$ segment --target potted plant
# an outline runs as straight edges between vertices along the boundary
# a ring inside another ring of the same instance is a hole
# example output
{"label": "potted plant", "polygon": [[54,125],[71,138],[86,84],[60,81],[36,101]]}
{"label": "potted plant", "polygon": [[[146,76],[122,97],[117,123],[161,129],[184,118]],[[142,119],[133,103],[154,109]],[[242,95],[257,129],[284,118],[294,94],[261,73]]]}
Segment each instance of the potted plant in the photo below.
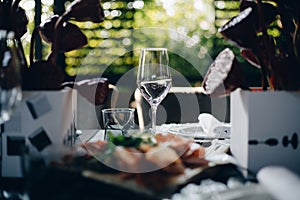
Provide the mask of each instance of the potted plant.
{"label": "potted plant", "polygon": [[300,151],[298,145],[298,139],[300,135],[300,126],[298,120],[300,116],[300,111],[299,107],[300,101],[300,80],[298,76],[300,73],[300,34],[299,30],[300,20],[300,2],[295,0],[284,1],[282,0],[240,0],[240,13],[220,28],[219,31],[225,38],[238,46],[240,50],[241,55],[255,67],[259,68],[261,72],[262,86],[260,92],[254,91],[246,86],[243,78],[243,74],[233,52],[227,48],[220,53],[210,67],[203,81],[203,86],[207,94],[217,96],[230,95],[231,99],[231,150],[241,165],[255,172],[263,166],[273,164],[284,165],[297,172],[300,173],[300,162],[298,158]]}

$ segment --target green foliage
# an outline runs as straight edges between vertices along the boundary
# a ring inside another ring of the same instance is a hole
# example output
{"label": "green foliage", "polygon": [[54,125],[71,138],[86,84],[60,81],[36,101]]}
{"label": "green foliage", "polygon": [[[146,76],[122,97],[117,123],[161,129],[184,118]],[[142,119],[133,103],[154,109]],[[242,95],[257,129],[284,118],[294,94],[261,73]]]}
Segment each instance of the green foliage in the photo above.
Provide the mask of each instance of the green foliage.
{"label": "green foliage", "polygon": [[[101,75],[108,78],[111,83],[116,83],[123,74],[134,68],[138,65],[139,49],[145,47],[168,47],[170,54],[171,67],[177,71],[189,81],[191,85],[200,84],[204,75],[212,61],[218,53],[228,46],[238,52],[238,50],[222,38],[217,32],[216,28],[237,13],[239,1],[190,0],[146,0],[142,1],[124,0],[101,0],[102,7],[104,8],[106,20],[100,24],[88,22],[84,23],[80,22],[75,22],[84,32],[89,39],[86,47],[66,53],[66,72],[71,78],[77,75],[85,77],[96,76]],[[28,35],[23,41],[27,55],[29,55],[29,39]],[[43,5],[44,9],[47,8],[43,18],[52,14],[52,8],[47,5]],[[251,69],[245,74],[257,75],[256,69]],[[31,33],[33,29],[33,14],[29,28]],[[243,58],[237,57],[242,64],[248,65]],[[232,12],[227,16],[229,12],[221,12],[225,9],[230,9]],[[50,48],[44,44],[44,53],[45,49]],[[23,0],[24,4],[29,0]],[[26,13],[33,13],[31,10]],[[276,29],[272,32],[276,33]]]}
{"label": "green foliage", "polygon": [[211,48],[214,48],[213,40],[209,40],[216,32],[213,22],[213,13],[214,9],[211,0],[203,0],[200,4],[193,0],[186,1],[180,0],[173,1],[153,0],[146,0],[140,5],[136,5],[131,1],[106,1],[102,3],[105,13],[106,19],[102,24],[97,26],[94,25],[78,24],[84,29],[86,36],[92,36],[87,47],[66,54],[67,73],[71,76],[78,74],[81,75],[101,74],[106,77],[114,83],[125,73],[138,65],[139,49],[145,47],[167,47],[170,53],[171,67],[180,73],[185,77],[193,84],[198,81],[202,81],[202,76],[206,71],[212,59],[209,55]]}

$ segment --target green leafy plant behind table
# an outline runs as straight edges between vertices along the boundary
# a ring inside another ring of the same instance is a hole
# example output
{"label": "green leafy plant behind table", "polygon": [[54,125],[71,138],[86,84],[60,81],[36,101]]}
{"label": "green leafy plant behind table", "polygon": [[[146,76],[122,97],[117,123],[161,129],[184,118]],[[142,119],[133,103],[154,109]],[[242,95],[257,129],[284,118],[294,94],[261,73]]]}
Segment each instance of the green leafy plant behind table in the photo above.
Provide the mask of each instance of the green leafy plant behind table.
{"label": "green leafy plant behind table", "polygon": [[[70,20],[81,21],[90,21],[96,23],[102,22],[104,19],[102,8],[99,0],[77,0],[70,5],[62,15],[55,15],[34,29],[31,40],[30,55],[30,66],[24,73],[24,87],[31,89],[42,89],[39,87],[47,87],[44,89],[58,89],[63,81],[63,75],[60,67],[56,66],[56,60],[58,53],[62,53],[77,49],[87,44],[87,39],[78,26],[68,21]],[[46,60],[38,61],[34,61],[33,54],[34,43],[37,36],[41,36],[44,41],[51,44],[51,52]],[[39,74],[43,74],[42,78],[38,79],[37,75],[32,76],[34,73]],[[47,80],[46,74],[52,74],[52,76]]]}
{"label": "green leafy plant behind table", "polygon": [[[55,15],[35,28],[32,35],[30,46],[30,60],[29,67],[26,61],[20,38],[25,34],[28,21],[25,10],[19,6],[20,0],[6,0],[0,2],[0,17],[10,19],[4,24],[0,24],[0,29],[4,28],[16,32],[16,39],[19,49],[18,55],[22,61],[22,90],[59,90],[66,86],[73,87],[79,91],[83,96],[96,105],[102,104],[105,99],[108,92],[108,81],[105,79],[84,80],[77,83],[65,83],[62,68],[56,64],[57,54],[71,51],[82,47],[87,44],[87,39],[85,35],[78,26],[70,22],[71,20],[81,22],[89,21],[95,23],[101,23],[104,19],[104,14],[99,0],[76,0],[66,8],[66,11],[61,15]],[[51,45],[51,51],[46,60],[34,60],[34,45],[35,41],[38,36]]]}
{"label": "green leafy plant behind table", "polygon": [[[299,77],[300,71],[300,35],[299,30],[300,14],[300,2],[296,0],[268,0],[264,1],[260,0],[240,0],[240,13],[220,28],[219,31],[226,39],[234,43],[240,50],[241,55],[250,63],[261,70],[262,86],[265,91],[269,88],[276,90],[299,91],[300,87],[300,81]],[[227,94],[239,87],[247,89],[244,83],[243,75],[237,62],[235,56],[231,50],[225,49],[218,55],[216,59],[210,67],[204,79],[203,85],[208,94],[222,95]],[[220,90],[222,84],[225,89]]]}

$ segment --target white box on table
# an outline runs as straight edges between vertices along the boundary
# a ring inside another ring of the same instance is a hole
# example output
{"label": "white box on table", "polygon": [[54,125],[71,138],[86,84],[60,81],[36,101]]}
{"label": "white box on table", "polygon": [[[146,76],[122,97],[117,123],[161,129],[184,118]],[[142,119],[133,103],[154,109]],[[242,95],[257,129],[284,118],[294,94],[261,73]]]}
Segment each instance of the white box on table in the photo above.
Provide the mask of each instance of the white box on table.
{"label": "white box on table", "polygon": [[22,173],[20,163],[21,154],[25,146],[28,147],[31,152],[40,152],[48,146],[52,144],[63,144],[63,143],[71,145],[75,143],[76,114],[77,104],[77,90],[65,89],[67,90],[53,91],[23,91],[22,94],[23,97],[21,102],[14,110],[10,120],[4,124],[1,137],[2,146],[1,173],[1,177],[22,177]]}
{"label": "white box on table", "polygon": [[255,173],[261,168],[268,165],[280,165],[285,166],[300,175],[300,147],[299,143],[300,129],[300,92],[274,91],[270,91],[252,92],[239,89],[231,93],[231,151],[237,160],[239,164]]}

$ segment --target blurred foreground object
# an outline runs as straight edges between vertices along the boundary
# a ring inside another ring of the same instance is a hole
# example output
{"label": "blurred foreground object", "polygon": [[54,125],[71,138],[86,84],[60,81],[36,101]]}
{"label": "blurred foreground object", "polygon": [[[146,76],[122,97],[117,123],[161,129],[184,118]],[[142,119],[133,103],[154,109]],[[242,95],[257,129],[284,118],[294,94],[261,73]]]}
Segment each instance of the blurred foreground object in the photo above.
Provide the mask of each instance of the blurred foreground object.
{"label": "blurred foreground object", "polygon": [[259,171],[257,176],[259,181],[270,193],[275,199],[279,200],[283,200],[287,199],[291,200],[295,200],[299,199],[300,195],[300,177],[296,174],[289,170],[283,167],[277,166],[271,166],[263,168]]}
{"label": "blurred foreground object", "polygon": [[[25,24],[25,31],[26,29],[26,19],[24,19],[24,10],[15,8],[15,5],[10,1],[0,2],[0,124],[2,124],[10,119],[11,114],[13,109],[17,103],[21,100],[21,82],[20,69],[22,64],[20,56],[18,50],[17,41],[24,33],[22,24]],[[11,24],[15,18],[17,14],[22,19],[19,28]]]}

